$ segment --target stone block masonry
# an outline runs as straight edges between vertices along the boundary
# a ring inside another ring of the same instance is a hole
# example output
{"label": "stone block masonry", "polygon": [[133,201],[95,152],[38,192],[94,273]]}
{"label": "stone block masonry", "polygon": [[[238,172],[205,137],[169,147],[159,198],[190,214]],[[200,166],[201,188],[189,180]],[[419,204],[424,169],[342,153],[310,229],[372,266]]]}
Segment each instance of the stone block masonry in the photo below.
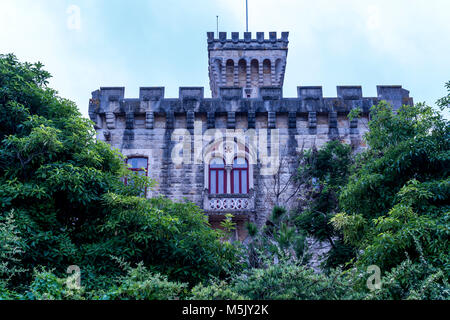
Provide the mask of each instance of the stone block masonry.
{"label": "stone block masonry", "polygon": [[[297,169],[297,153],[303,148],[320,147],[330,139],[338,139],[351,145],[356,152],[366,147],[362,138],[366,131],[370,108],[383,99],[397,108],[405,104],[413,104],[408,91],[399,86],[377,86],[377,97],[363,97],[361,86],[338,86],[336,97],[323,97],[321,86],[298,86],[297,97],[283,98],[283,82],[287,58],[288,33],[284,31],[278,39],[276,32],[271,32],[267,40],[261,32],[253,40],[251,33],[244,33],[242,40],[236,32],[229,38],[222,32],[216,40],[213,33],[207,33],[209,73],[212,98],[204,98],[204,87],[180,87],[178,98],[166,98],[164,87],[140,87],[139,99],[124,99],[125,87],[103,87],[93,92],[89,104],[89,115],[97,131],[97,139],[105,141],[128,157],[142,157],[148,159],[148,175],[159,183],[147,196],[162,194],[174,200],[186,200],[194,202],[208,214],[212,225],[217,227],[226,213],[232,213],[238,226],[235,237],[241,240],[246,238],[245,222],[250,221],[263,226],[274,204],[281,203],[289,207],[295,205],[295,196],[286,204],[286,196],[295,186],[287,186],[285,194],[277,195],[274,180],[284,184]],[[222,177],[216,176],[211,171],[211,162],[223,159]],[[348,121],[347,114],[356,108],[361,108],[362,118]],[[218,184],[220,178],[219,193],[211,189]],[[273,179],[273,174],[279,174],[281,179]],[[242,168],[243,159],[249,163]]]}

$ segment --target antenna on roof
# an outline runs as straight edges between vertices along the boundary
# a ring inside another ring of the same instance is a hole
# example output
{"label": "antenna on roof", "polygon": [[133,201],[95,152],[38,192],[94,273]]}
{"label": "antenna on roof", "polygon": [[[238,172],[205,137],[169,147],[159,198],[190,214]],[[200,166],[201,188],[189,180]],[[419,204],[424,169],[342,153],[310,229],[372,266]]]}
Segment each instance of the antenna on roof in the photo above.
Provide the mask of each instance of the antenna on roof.
{"label": "antenna on roof", "polygon": [[217,36],[219,33],[219,17],[217,14],[216,18],[217,30]]}
{"label": "antenna on roof", "polygon": [[248,32],[248,0],[246,0],[246,32]]}

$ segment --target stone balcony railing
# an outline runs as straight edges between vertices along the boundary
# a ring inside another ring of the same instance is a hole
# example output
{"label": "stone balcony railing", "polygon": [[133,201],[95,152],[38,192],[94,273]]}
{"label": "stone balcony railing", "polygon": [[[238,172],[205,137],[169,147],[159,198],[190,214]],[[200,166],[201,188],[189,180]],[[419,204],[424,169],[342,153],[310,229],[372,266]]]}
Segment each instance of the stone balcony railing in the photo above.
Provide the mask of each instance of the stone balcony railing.
{"label": "stone balcony railing", "polygon": [[206,213],[215,215],[219,214],[223,214],[230,213],[239,215],[240,214],[247,214],[255,209],[255,202],[254,191],[252,190],[247,194],[210,194],[205,190],[204,196],[203,207]]}

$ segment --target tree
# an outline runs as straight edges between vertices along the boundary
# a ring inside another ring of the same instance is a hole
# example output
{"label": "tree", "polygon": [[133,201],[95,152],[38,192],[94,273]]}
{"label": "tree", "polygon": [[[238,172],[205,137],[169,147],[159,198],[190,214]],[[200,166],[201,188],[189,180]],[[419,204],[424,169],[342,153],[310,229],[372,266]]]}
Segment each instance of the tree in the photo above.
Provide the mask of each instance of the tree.
{"label": "tree", "polygon": [[259,230],[255,225],[248,223],[247,226],[251,240],[247,247],[247,255],[250,268],[266,267],[272,263],[282,260],[293,261],[299,264],[307,264],[309,257],[309,253],[306,244],[306,235],[303,230],[296,228],[294,221],[290,212],[286,208],[279,206],[274,206],[272,213],[268,219],[265,226]]}
{"label": "tree", "polygon": [[[14,224],[23,244],[19,266],[31,271],[14,279],[11,285],[24,285],[30,281],[32,270],[42,265],[54,270],[57,276],[64,274],[68,265],[79,265],[84,275],[92,280],[90,284],[106,285],[107,279],[124,273],[111,256],[115,256],[133,264],[143,262],[145,267],[152,271],[156,270],[174,279],[195,283],[211,275],[220,276],[233,266],[236,259],[236,250],[232,245],[220,242],[220,236],[210,228],[202,211],[192,203],[175,203],[163,198],[145,199],[139,197],[143,187],[151,188],[153,183],[150,179],[135,174],[127,169],[122,155],[105,143],[95,140],[95,132],[92,122],[82,117],[73,102],[58,97],[57,92],[47,86],[49,73],[43,70],[40,63],[32,64],[19,62],[14,55],[0,55],[0,221],[4,221],[9,213],[14,209]],[[132,179],[133,183],[123,184],[125,178]]]}
{"label": "tree", "polygon": [[[423,104],[412,106],[404,106],[395,113],[386,102],[382,102],[371,110],[372,119],[369,123],[370,131],[365,135],[369,145],[368,150],[360,156],[354,167],[349,182],[341,193],[339,202],[343,212],[332,219],[334,226],[342,232],[347,243],[357,246],[361,253],[357,263],[366,266],[372,264],[378,265],[385,273],[410,258],[413,263],[424,262],[444,271],[448,279],[450,274],[449,247],[449,225],[450,208],[449,204],[450,132],[448,121],[432,108]],[[442,99],[443,104],[449,104]]]}
{"label": "tree", "polygon": [[[265,202],[273,207],[282,205],[288,207],[289,207],[292,202],[296,200],[295,197],[298,193],[300,186],[296,180],[296,163],[292,163],[297,159],[288,153],[287,144],[279,156],[279,161],[270,165],[274,165],[274,174],[265,179],[260,179],[265,192]],[[302,154],[304,149],[302,148],[300,152]]]}
{"label": "tree", "polygon": [[313,148],[300,155],[300,163],[297,174],[297,180],[301,186],[300,205],[297,213],[295,217],[295,223],[298,228],[304,230],[310,236],[320,241],[327,241],[331,248],[326,257],[325,266],[328,267],[341,265],[349,261],[354,255],[354,250],[352,246],[346,245],[343,241],[342,233],[335,229],[330,223],[331,218],[339,211],[338,198],[341,190],[348,180],[350,167],[352,160],[351,147],[337,140],[333,140],[328,142],[320,149]]}

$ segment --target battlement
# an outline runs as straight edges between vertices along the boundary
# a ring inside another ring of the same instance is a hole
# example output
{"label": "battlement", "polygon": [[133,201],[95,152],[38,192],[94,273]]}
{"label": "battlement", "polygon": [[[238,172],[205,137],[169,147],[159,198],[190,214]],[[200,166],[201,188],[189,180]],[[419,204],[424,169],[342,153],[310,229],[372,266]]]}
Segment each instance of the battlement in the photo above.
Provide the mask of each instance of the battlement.
{"label": "battlement", "polygon": [[280,38],[277,38],[277,32],[268,32],[269,38],[265,38],[265,32],[256,32],[256,38],[252,38],[252,32],[243,32],[243,38],[240,38],[240,32],[231,32],[231,38],[227,38],[227,32],[219,32],[217,39],[214,32],[207,32],[208,49],[217,50],[257,50],[272,49],[287,50],[289,41],[288,40],[289,32],[282,32]]}
{"label": "battlement", "polygon": [[400,86],[385,86],[379,85],[377,89],[377,97],[363,97],[361,86],[337,86],[337,97],[323,97],[322,86],[297,86],[297,97],[284,99],[281,87],[261,87],[257,98],[243,98],[242,92],[246,89],[241,87],[219,87],[219,95],[215,98],[204,98],[204,87],[179,87],[179,98],[165,98],[165,87],[140,87],[139,98],[124,98],[125,87],[103,87],[93,93],[89,105],[89,116],[95,123],[101,115],[109,114],[109,116],[123,114],[144,114],[149,112],[159,114],[198,114],[260,113],[288,113],[299,114],[320,113],[324,114],[333,113],[348,114],[353,108],[361,108],[362,112],[367,115],[371,107],[384,99],[396,109],[403,105],[413,105],[413,100],[409,95],[409,91],[404,89]]}
{"label": "battlement", "polygon": [[[269,86],[259,88],[260,93],[257,98],[246,98],[241,95],[245,88],[239,87],[220,87],[218,98],[204,98],[204,87],[179,87],[179,91],[178,100],[194,100],[198,101],[207,100],[240,100],[247,101],[270,100],[278,100],[283,98],[282,88],[277,86]],[[295,100],[321,100],[325,99],[350,100],[359,100],[364,99],[361,86],[336,86],[337,97],[324,98],[323,93],[322,86],[297,86],[297,97],[288,97],[283,99]],[[384,100],[406,104],[410,103],[409,91],[405,89],[400,85],[377,85],[377,97],[371,98],[370,99]],[[124,98],[125,92],[125,87],[102,87],[98,90],[92,92],[92,99],[99,100],[104,103],[121,101],[136,100],[135,98]],[[148,101],[173,100],[178,98],[165,98],[165,87],[140,87],[139,96],[137,100],[144,101]]]}

